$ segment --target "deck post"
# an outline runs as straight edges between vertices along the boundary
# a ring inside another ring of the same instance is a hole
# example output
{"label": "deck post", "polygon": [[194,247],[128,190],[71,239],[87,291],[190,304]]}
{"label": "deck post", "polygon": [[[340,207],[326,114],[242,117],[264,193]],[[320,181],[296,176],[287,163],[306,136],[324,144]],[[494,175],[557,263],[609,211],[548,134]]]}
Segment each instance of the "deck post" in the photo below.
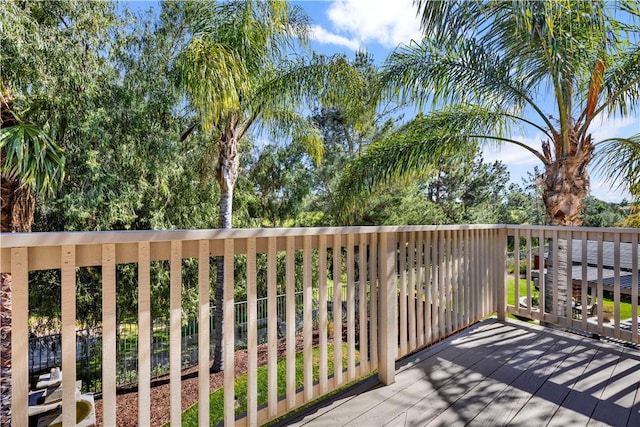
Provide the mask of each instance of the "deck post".
{"label": "deck post", "polygon": [[378,375],[379,381],[385,385],[389,385],[395,382],[395,361],[398,349],[397,342],[397,238],[395,233],[379,233],[379,261],[380,275],[379,298],[379,320]]}
{"label": "deck post", "polygon": [[[507,286],[507,231],[506,226],[498,229],[497,244],[497,253],[498,257],[496,265],[499,269],[496,275],[497,297],[497,316],[499,321],[506,322],[507,292],[506,293]],[[519,242],[515,242],[515,250],[518,251],[519,246]],[[517,272],[520,264],[516,263],[516,270]],[[516,285],[519,277],[516,273]]]}

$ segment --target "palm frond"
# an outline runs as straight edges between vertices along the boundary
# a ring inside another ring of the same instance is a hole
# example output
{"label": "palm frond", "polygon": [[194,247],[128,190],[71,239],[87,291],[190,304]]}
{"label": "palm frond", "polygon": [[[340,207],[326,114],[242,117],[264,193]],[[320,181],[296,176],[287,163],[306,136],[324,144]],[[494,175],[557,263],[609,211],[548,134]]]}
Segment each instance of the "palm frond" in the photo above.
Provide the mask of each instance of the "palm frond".
{"label": "palm frond", "polygon": [[19,179],[22,185],[30,186],[38,193],[42,194],[53,195],[64,179],[64,157],[61,148],[44,132],[33,124],[25,123],[19,123],[12,126],[0,128],[0,150],[4,156],[0,165],[2,173]]}
{"label": "palm frond", "polygon": [[454,110],[439,111],[428,116],[420,115],[400,129],[382,140],[375,142],[366,149],[363,155],[348,166],[342,176],[337,197],[339,210],[338,215],[344,221],[360,200],[371,194],[381,185],[390,183],[402,177],[428,173],[442,159],[458,155],[462,152],[475,149],[479,143],[486,142],[486,137],[494,139],[498,123],[513,119],[507,115],[476,107],[462,107]]}
{"label": "palm frond", "polygon": [[204,130],[208,131],[220,121],[223,111],[233,111],[239,109],[241,94],[249,92],[249,82],[247,70],[242,59],[235,50],[230,47],[207,38],[194,38],[189,45],[179,56],[177,60],[176,73],[177,84],[186,90],[194,107],[199,112],[201,124]]}
{"label": "palm frond", "polygon": [[260,123],[268,130],[274,139],[290,138],[294,143],[298,143],[302,145],[309,156],[313,161],[319,164],[322,159],[324,152],[324,148],[322,136],[319,129],[309,120],[302,116],[293,109],[267,109],[263,111]]}
{"label": "palm frond", "polygon": [[550,130],[554,127],[534,101],[531,92],[536,83],[518,73],[503,57],[501,53],[482,45],[476,40],[460,40],[452,47],[445,49],[429,40],[424,40],[405,46],[401,46],[393,52],[383,66],[380,84],[387,94],[401,101],[412,100],[421,110],[430,100],[433,108],[437,108],[444,104],[475,104],[490,109],[510,110],[515,113],[522,111],[527,106],[535,110]]}
{"label": "palm frond", "polygon": [[621,189],[631,190],[633,196],[640,199],[640,133],[628,138],[616,138],[604,140],[598,144],[599,148],[598,155],[594,163],[596,170],[611,184]]}

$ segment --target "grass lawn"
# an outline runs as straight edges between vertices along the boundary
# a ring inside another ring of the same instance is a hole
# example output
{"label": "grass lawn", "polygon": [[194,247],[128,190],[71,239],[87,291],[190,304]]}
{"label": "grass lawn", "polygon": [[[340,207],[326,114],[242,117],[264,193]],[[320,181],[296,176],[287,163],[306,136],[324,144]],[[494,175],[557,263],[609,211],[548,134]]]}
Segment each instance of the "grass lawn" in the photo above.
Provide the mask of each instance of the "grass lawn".
{"label": "grass lawn", "polygon": [[[515,296],[515,287],[514,285],[515,281],[513,277],[509,277],[507,284],[507,300],[509,305],[516,305]],[[621,320],[627,319],[632,317],[632,305],[628,302],[620,301],[620,316]],[[605,313],[611,313],[611,317],[613,316],[614,304],[613,299],[605,297],[603,306]],[[527,296],[526,279],[521,278],[519,281],[519,297]],[[539,292],[534,288],[532,283],[532,297],[539,297]]]}
{"label": "grass lawn", "polygon": [[[210,394],[210,425],[216,425],[222,423],[223,419],[224,397],[224,389],[220,388]],[[236,415],[245,413],[247,406],[247,374],[235,378]],[[258,405],[266,404],[268,397],[268,369],[267,365],[260,366],[257,373]],[[286,392],[286,358],[277,362],[278,396],[284,396]],[[185,411],[182,415],[182,426],[198,426],[198,403]],[[296,358],[296,389],[303,388],[304,357],[303,353],[297,353]],[[319,381],[319,348],[313,347],[313,382]],[[328,344],[328,372],[330,376],[334,370],[333,357],[333,345]],[[347,366],[347,344],[343,342],[343,359],[342,363],[343,367]],[[356,349],[356,362],[359,362],[359,354]]]}

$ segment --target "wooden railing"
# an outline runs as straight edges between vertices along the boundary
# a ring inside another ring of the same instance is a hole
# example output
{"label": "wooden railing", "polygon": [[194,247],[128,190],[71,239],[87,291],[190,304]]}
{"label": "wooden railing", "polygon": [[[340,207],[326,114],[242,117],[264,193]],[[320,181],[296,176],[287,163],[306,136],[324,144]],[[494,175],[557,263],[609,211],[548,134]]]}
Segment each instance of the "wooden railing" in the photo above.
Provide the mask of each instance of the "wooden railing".
{"label": "wooden railing", "polygon": [[[528,243],[536,233],[543,233],[543,239],[566,236],[560,229],[495,226],[420,226],[412,227],[369,227],[296,229],[157,231],[2,234],[0,271],[12,273],[13,334],[12,339],[12,426],[28,426],[28,354],[29,272],[49,269],[60,270],[62,299],[62,410],[64,426],[75,424],[75,384],[76,274],[78,267],[101,267],[103,322],[102,386],[103,425],[115,425],[118,417],[116,399],[116,361],[112,350],[116,344],[116,271],[119,264],[137,263],[138,275],[138,424],[150,424],[151,266],[154,261],[168,261],[170,277],[170,385],[172,426],[182,424],[180,340],[183,260],[194,259],[198,262],[199,361],[203,361],[198,373],[199,425],[209,425],[210,295],[213,257],[224,257],[225,311],[224,334],[224,425],[260,425],[377,370],[380,381],[386,384],[394,382],[395,360],[450,335],[495,312],[503,319],[507,310],[557,323],[570,318],[553,312],[546,314],[531,307],[507,306],[505,270],[508,236],[525,237]],[[248,314],[248,370],[246,415],[235,416],[234,381],[234,332],[234,261],[240,256],[246,263]],[[258,405],[257,359],[257,307],[258,287],[265,288],[268,301],[268,402]],[[294,301],[294,291],[303,291],[303,342],[304,366],[300,388],[296,380],[296,305],[287,304],[285,338],[278,337],[275,300],[279,288],[284,290],[289,301]],[[280,396],[277,385],[277,348],[283,341],[286,345],[286,392]],[[638,234],[588,231],[585,237],[616,242],[637,241]],[[279,252],[286,262],[286,279],[279,284],[276,269]],[[318,347],[318,375],[314,381],[313,348]],[[332,301],[328,301],[327,286],[333,286]],[[266,257],[265,272],[257,260]],[[344,303],[341,289],[346,283],[347,293]],[[302,280],[296,280],[296,270],[302,270]],[[613,334],[623,335],[619,323]],[[533,268],[528,266],[527,277],[531,276]],[[266,283],[258,283],[260,277],[266,277]]]}
{"label": "wooden railing", "polygon": [[[524,226],[511,226],[506,230],[512,242],[519,242],[520,254],[516,262],[515,273],[518,278],[519,263],[523,271],[520,275],[521,286],[511,286],[512,301],[503,300],[509,313],[541,321],[548,325],[555,325],[605,337],[636,343],[640,343],[638,336],[638,279],[639,259],[638,246],[640,230],[630,229]],[[531,249],[537,245],[537,252]]]}

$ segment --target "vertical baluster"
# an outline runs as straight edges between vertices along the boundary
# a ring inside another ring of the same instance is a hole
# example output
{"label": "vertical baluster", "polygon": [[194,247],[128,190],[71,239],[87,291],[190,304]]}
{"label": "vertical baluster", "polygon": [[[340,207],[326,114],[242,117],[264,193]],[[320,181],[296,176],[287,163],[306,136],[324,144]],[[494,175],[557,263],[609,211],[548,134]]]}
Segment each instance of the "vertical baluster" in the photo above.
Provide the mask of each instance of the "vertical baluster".
{"label": "vertical baluster", "polygon": [[354,234],[347,234],[347,256],[346,260],[347,274],[347,356],[348,380],[350,381],[355,378],[355,303],[354,254]]}
{"label": "vertical baluster", "polygon": [[277,324],[277,266],[276,237],[270,237],[268,238],[267,273],[267,300],[268,342],[268,415],[270,419],[277,415],[277,405],[278,401],[277,386],[277,347],[278,343]]}
{"label": "vertical baluster", "polygon": [[[256,259],[257,245],[256,238],[248,238],[247,243],[247,331],[248,360],[247,379],[247,424],[250,426],[257,426],[258,389],[257,384],[258,336],[257,332],[258,328],[257,305],[257,264]],[[208,421],[201,420],[199,425],[209,425]],[[201,365],[201,369],[203,369],[205,374],[207,373],[206,367]]]}
{"label": "vertical baluster", "polygon": [[333,277],[334,281],[333,286],[333,340],[334,362],[334,377],[336,386],[342,384],[342,288],[341,277],[342,273],[341,236],[336,234],[333,239]]}
{"label": "vertical baluster", "polygon": [[103,411],[103,423],[107,426],[116,424],[116,361],[113,350],[116,346],[116,248],[115,244],[102,244],[102,251],[103,264],[102,269],[102,320],[103,324],[102,351],[102,389]]}
{"label": "vertical baluster", "polygon": [[28,279],[29,265],[27,248],[12,248],[11,253],[11,302],[12,306],[11,327],[11,346],[12,350],[11,371],[11,417],[12,425],[22,427],[29,425],[28,418],[28,402],[29,380],[28,358],[29,352],[29,329],[28,320],[29,306]]}
{"label": "vertical baluster", "polygon": [[234,357],[235,343],[234,306],[234,239],[224,239],[224,302],[223,340],[224,380],[224,424],[229,426],[235,424],[235,362]]}
{"label": "vertical baluster", "polygon": [[598,316],[597,330],[598,334],[603,334],[603,235],[600,231],[597,235],[597,318]]}
{"label": "vertical baluster", "polygon": [[367,261],[366,254],[367,248],[366,241],[367,235],[361,233],[359,236],[359,318],[359,348],[360,356],[361,376],[369,372],[368,340],[367,313],[367,294],[366,290],[367,286]]}
{"label": "vertical baluster", "polygon": [[327,308],[327,235],[319,235],[319,255],[318,253],[319,262],[319,348],[320,353],[319,360],[320,393],[325,394],[328,389],[327,378],[328,380],[328,351],[327,347],[328,343],[327,330],[328,323]]}
{"label": "vertical baluster", "polygon": [[288,409],[295,408],[295,385],[296,381],[295,362],[296,339],[295,332],[296,325],[295,310],[295,238],[292,236],[287,236],[286,241],[286,302],[285,306],[286,318],[286,383],[287,405]]}
{"label": "vertical baluster", "polygon": [[615,231],[614,236],[614,284],[614,338],[620,338],[620,308],[621,294],[620,271],[620,233]]}
{"label": "vertical baluster", "polygon": [[313,380],[312,349],[313,345],[312,304],[313,300],[312,289],[312,245],[311,236],[304,236],[303,243],[303,318],[304,344],[304,372],[303,376],[304,394],[305,402],[311,401],[313,397]]}
{"label": "vertical baluster", "polygon": [[139,373],[138,380],[138,425],[146,425],[150,423],[150,383],[151,361],[151,336],[152,332],[151,327],[150,264],[150,242],[140,242],[138,245],[138,369]]}
{"label": "vertical baluster", "polygon": [[63,425],[75,425],[76,413],[75,397],[76,375],[76,256],[76,247],[71,245],[62,246],[62,270],[61,274],[62,284],[61,294],[62,326],[62,367],[63,377],[62,384],[63,390],[62,395],[62,417]]}
{"label": "vertical baluster", "polygon": [[174,425],[181,425],[181,406],[181,314],[182,310],[181,303],[182,271],[182,241],[171,241],[171,248],[170,271],[170,386],[171,408],[171,423]]}
{"label": "vertical baluster", "polygon": [[419,285],[418,296],[419,303],[418,308],[418,319],[422,319],[422,325],[421,332],[418,336],[418,341],[419,345],[431,344],[432,338],[432,324],[431,320],[432,292],[432,256],[431,239],[432,231],[426,231],[424,234],[424,283]]}
{"label": "vertical baluster", "polygon": [[416,269],[416,231],[409,232],[409,270],[408,293],[408,324],[409,346],[409,351],[412,351],[416,349],[416,304],[420,303],[422,302],[417,300],[416,289],[416,271],[421,278],[420,269],[421,267],[419,262]]}
{"label": "vertical baluster", "polygon": [[582,277],[581,284],[581,304],[582,308],[581,313],[581,321],[583,330],[588,330],[588,325],[587,321],[588,315],[588,303],[587,299],[588,287],[588,247],[587,232],[583,231],[581,234],[581,273]]}
{"label": "vertical baluster", "polygon": [[406,259],[407,255],[406,238],[406,232],[398,233],[399,237],[399,274],[400,278],[399,309],[399,325],[400,329],[399,334],[399,356],[401,357],[407,354],[407,323],[408,319],[407,314],[407,270]]}
{"label": "vertical baluster", "polygon": [[370,252],[370,259],[371,261],[369,265],[370,269],[370,327],[369,325],[371,348],[371,369],[373,370],[378,368],[378,301],[379,296],[378,289],[378,270],[380,261],[378,247],[378,234],[371,234],[371,241],[369,246]]}
{"label": "vertical baluster", "polygon": [[631,270],[632,274],[631,295],[632,307],[632,340],[634,343],[638,343],[638,267],[638,233],[633,233],[631,241],[632,249],[631,247],[632,266]]}

